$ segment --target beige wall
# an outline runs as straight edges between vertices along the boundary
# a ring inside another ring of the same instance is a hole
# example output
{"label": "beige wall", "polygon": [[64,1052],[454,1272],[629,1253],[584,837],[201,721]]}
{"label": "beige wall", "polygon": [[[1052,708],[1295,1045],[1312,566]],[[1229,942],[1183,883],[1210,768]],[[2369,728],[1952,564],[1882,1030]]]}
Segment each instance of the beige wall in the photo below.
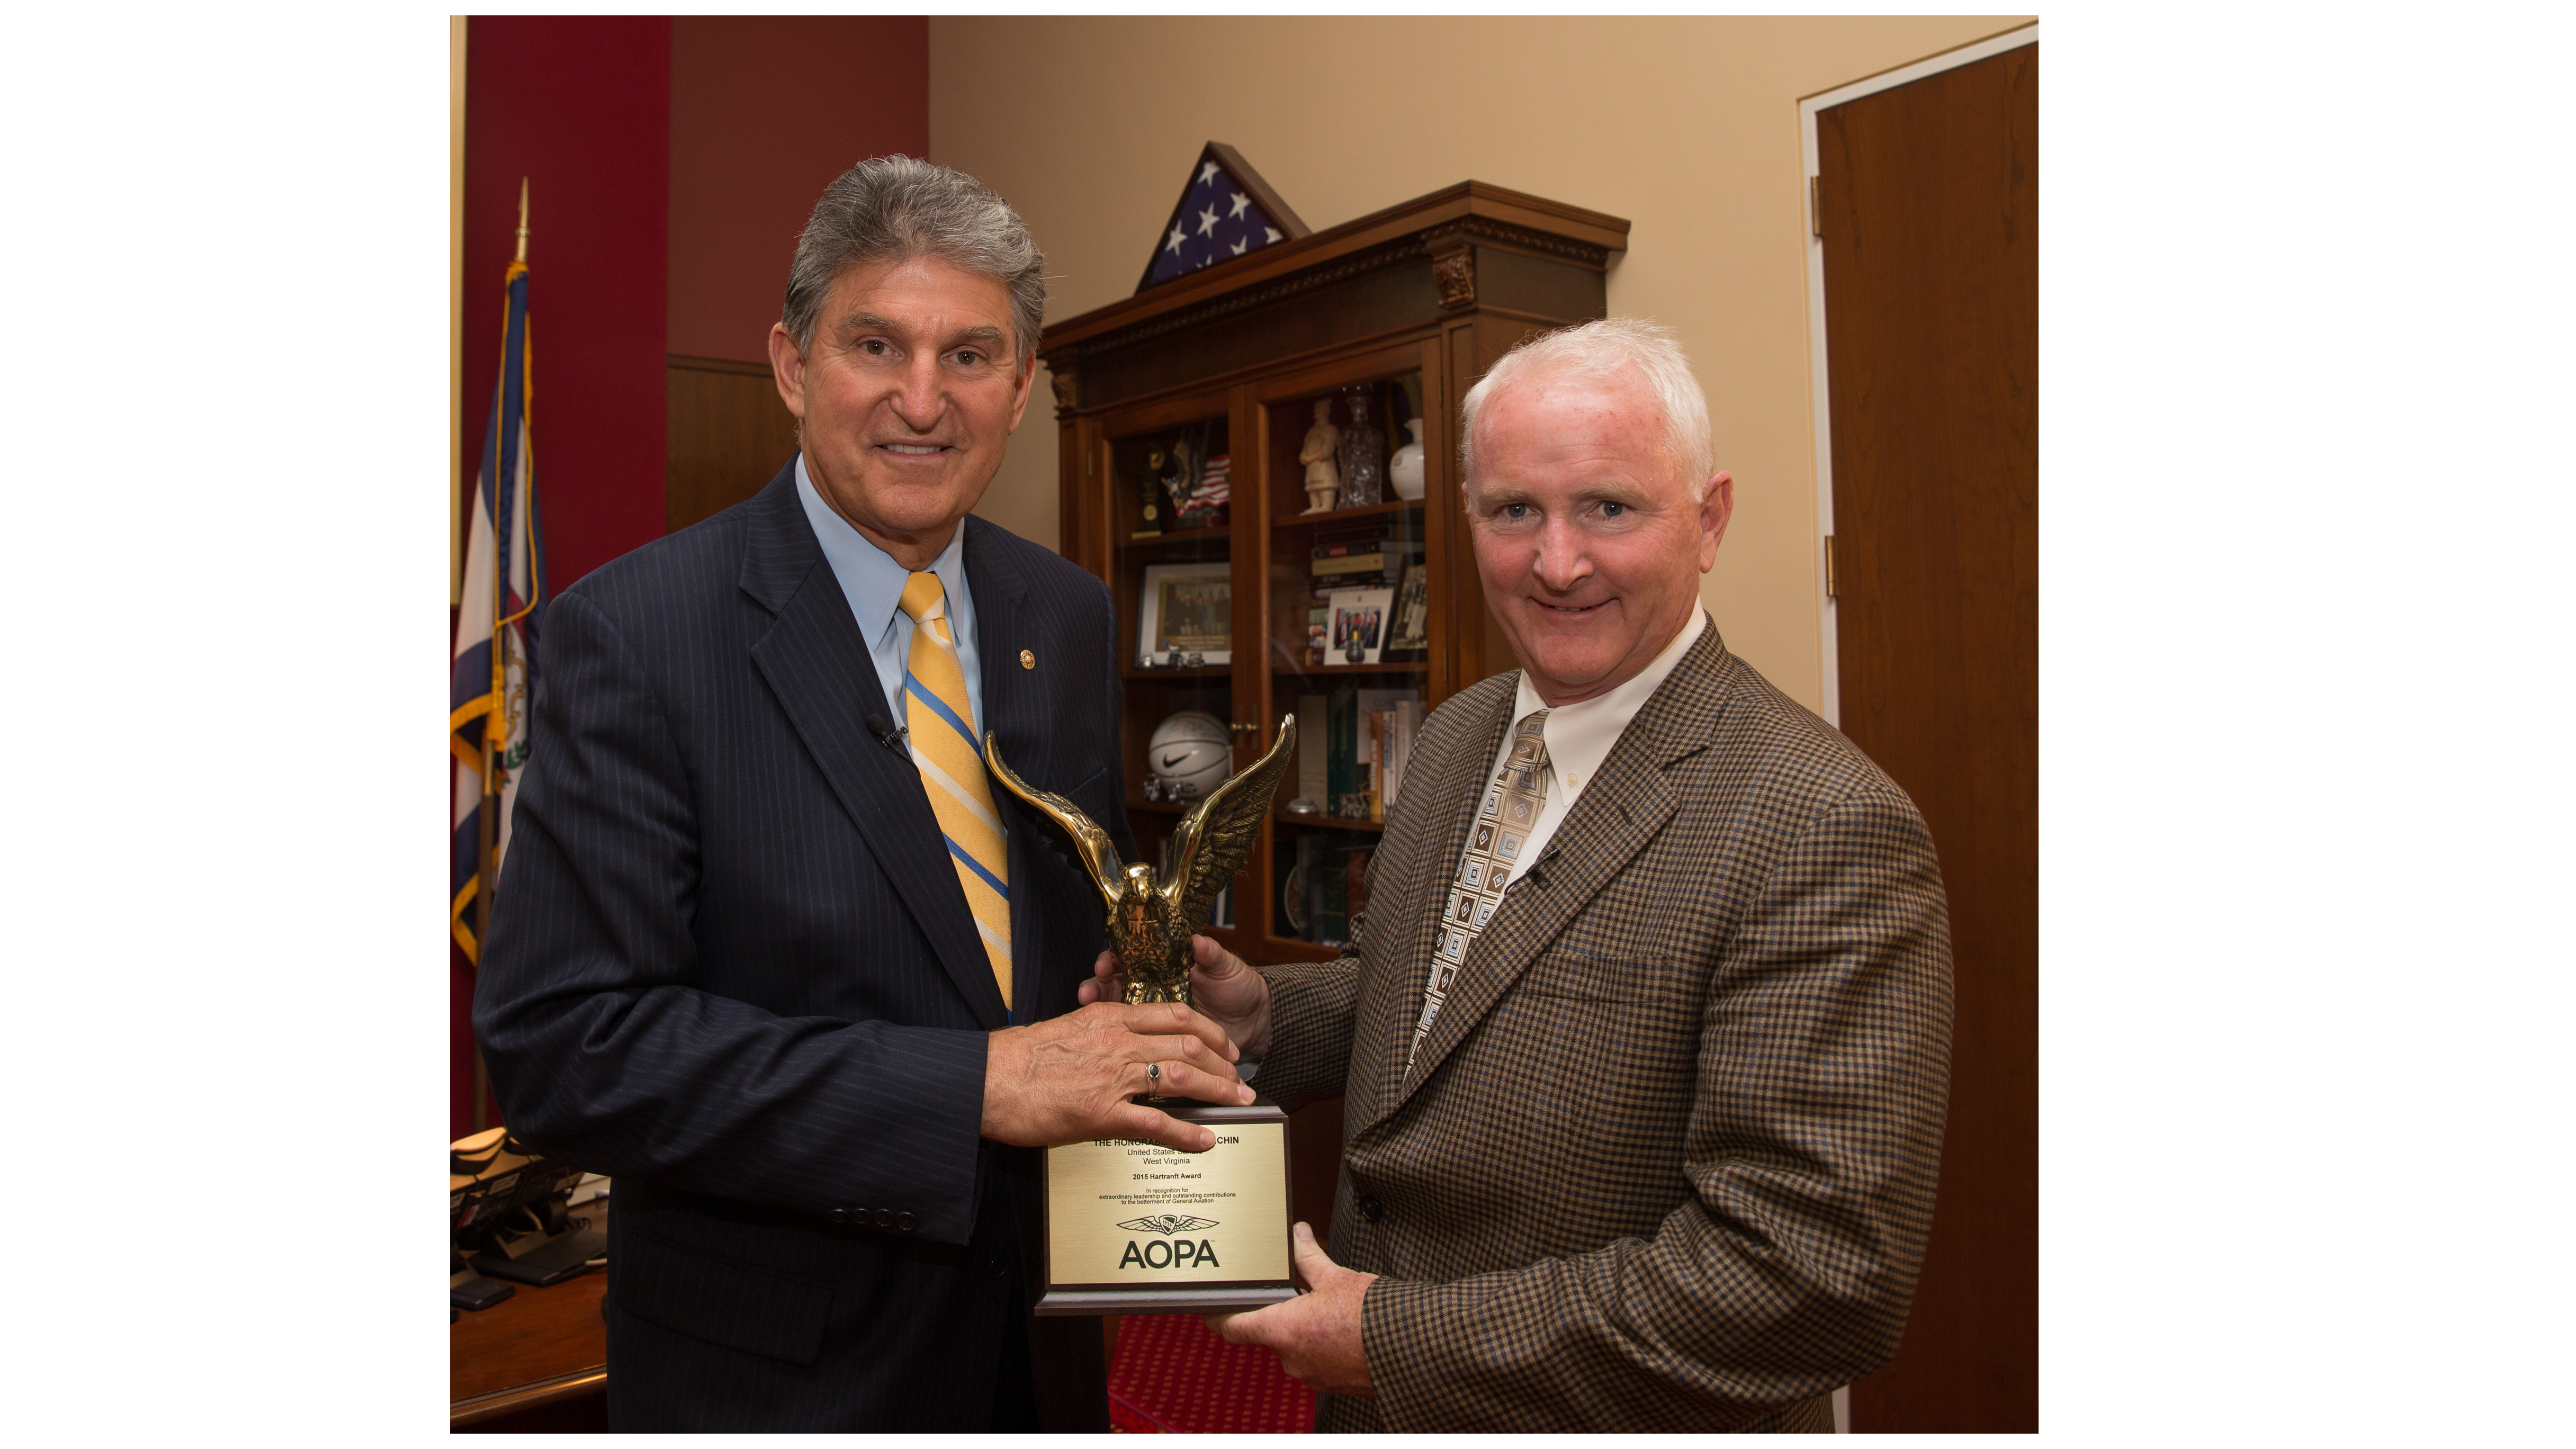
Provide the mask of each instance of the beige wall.
{"label": "beige wall", "polygon": [[[1821,668],[1805,263],[1806,225],[1797,100],[2027,22],[2012,18],[1413,19],[1121,19],[933,18],[930,42],[930,156],[978,176],[1015,204],[1048,254],[1051,322],[1129,296],[1203,142],[1229,142],[1318,230],[1471,177],[1624,217],[1634,223],[1629,253],[1613,263],[1607,291],[1613,312],[1656,318],[1681,332],[1709,396],[1719,462],[1736,476],[1736,516],[1703,593],[1730,646],[1809,708],[1821,706]],[[1044,378],[981,513],[1051,547],[1057,539],[1053,398]]]}

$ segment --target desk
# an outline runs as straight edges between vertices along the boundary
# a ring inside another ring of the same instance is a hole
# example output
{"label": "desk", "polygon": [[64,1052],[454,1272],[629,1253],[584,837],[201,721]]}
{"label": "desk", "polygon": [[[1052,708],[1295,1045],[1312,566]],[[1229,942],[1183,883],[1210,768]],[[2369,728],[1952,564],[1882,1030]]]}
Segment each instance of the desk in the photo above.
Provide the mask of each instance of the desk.
{"label": "desk", "polygon": [[[480,1312],[467,1312],[451,1325],[451,1430],[605,1429],[605,1336],[600,1307],[607,1280],[605,1271],[593,1271],[543,1289],[518,1284],[512,1298]],[[604,1231],[607,1202],[586,1203],[576,1211]]]}
{"label": "desk", "polygon": [[[464,1313],[451,1327],[451,1432],[605,1431],[605,1328],[600,1309],[608,1278],[603,1269],[542,1289],[517,1284],[513,1297],[484,1311]],[[1120,1318],[1102,1318],[1107,1364],[1115,1364]],[[604,1232],[609,1202],[599,1198],[576,1210]]]}

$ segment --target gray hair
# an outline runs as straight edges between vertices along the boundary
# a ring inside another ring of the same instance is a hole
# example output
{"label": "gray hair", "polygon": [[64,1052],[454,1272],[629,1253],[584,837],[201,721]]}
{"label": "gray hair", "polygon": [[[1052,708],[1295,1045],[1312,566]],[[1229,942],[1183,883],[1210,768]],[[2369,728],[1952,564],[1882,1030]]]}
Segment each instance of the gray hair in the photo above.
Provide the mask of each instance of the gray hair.
{"label": "gray hair", "polygon": [[969,175],[897,153],[860,162],[834,180],[818,200],[796,247],[780,320],[801,351],[810,352],[819,313],[837,275],[850,266],[928,257],[1002,283],[1010,297],[1017,364],[1025,366],[1035,351],[1042,328],[1046,293],[1042,256],[1019,216],[1004,200]]}
{"label": "gray hair", "polygon": [[1681,344],[1668,329],[1642,319],[1608,318],[1528,337],[1507,354],[1468,391],[1462,403],[1460,474],[1470,492],[1474,483],[1474,443],[1479,410],[1492,394],[1537,371],[1562,371],[1595,378],[1629,376],[1644,383],[1663,420],[1663,449],[1685,472],[1693,503],[1703,502],[1715,464],[1705,396]]}

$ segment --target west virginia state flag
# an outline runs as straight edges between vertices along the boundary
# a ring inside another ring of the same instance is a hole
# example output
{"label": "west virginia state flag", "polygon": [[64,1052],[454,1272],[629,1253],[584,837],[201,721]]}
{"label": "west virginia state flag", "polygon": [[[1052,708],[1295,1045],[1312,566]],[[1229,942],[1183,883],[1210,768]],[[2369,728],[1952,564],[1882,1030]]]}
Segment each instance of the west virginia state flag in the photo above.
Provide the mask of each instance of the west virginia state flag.
{"label": "west virginia state flag", "polygon": [[528,268],[522,259],[506,271],[507,305],[501,375],[489,416],[470,521],[462,595],[451,673],[451,737],[455,784],[452,826],[451,931],[469,959],[479,963],[476,898],[491,887],[483,874],[483,811],[493,811],[491,867],[495,875],[507,843],[519,772],[528,757],[529,705],[536,680],[536,647],[547,597],[528,420],[533,395],[528,320]]}

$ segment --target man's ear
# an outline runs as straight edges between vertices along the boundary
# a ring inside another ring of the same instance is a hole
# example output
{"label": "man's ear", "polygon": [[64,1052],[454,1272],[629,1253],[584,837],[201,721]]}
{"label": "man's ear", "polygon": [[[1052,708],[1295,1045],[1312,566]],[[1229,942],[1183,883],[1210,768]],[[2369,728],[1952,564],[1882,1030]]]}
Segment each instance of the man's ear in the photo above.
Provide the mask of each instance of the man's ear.
{"label": "man's ear", "polygon": [[1711,476],[1700,509],[1700,524],[1702,531],[1699,568],[1704,574],[1713,568],[1716,553],[1731,516],[1732,504],[1732,478],[1729,472],[1721,470]]}
{"label": "man's ear", "polygon": [[783,323],[774,323],[768,339],[769,354],[777,387],[786,407],[801,423],[805,415],[803,376],[806,359]]}
{"label": "man's ear", "polygon": [[1034,375],[1037,365],[1037,356],[1033,351],[1020,369],[1016,382],[1016,396],[1010,423],[1010,431],[1016,431],[1023,417],[1034,387]]}

